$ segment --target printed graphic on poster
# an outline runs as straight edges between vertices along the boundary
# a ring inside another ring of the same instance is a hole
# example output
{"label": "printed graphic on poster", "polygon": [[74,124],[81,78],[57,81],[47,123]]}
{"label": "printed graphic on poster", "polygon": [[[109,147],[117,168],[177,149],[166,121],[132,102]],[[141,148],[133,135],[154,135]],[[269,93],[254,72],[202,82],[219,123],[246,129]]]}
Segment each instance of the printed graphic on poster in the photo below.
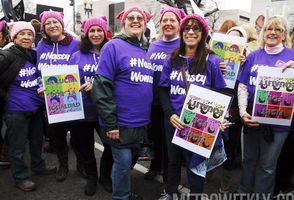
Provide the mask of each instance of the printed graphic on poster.
{"label": "printed graphic on poster", "polygon": [[46,107],[48,118],[49,124],[80,119],[84,119],[84,115],[82,98],[81,93],[79,90],[80,86],[79,76],[78,65],[63,65],[62,67],[53,65],[49,67],[41,69],[42,78],[45,89],[45,97]]}
{"label": "printed graphic on poster", "polygon": [[208,89],[191,84],[187,95],[185,101],[180,117],[180,121],[185,124],[184,129],[180,131],[176,130],[173,138],[172,142],[186,149],[203,156],[209,158],[218,134],[220,127],[220,125],[223,120],[231,100],[231,97]]}
{"label": "printed graphic on poster", "polygon": [[287,69],[283,74],[281,68],[271,67],[267,67],[261,66],[258,70],[257,83],[255,93],[253,110],[252,119],[264,124],[281,125],[290,126],[293,117],[294,91],[294,69]]}
{"label": "printed graphic on poster", "polygon": [[225,81],[227,85],[227,87],[232,89],[234,88],[238,73],[240,66],[240,55],[242,55],[246,44],[246,38],[218,33],[214,33],[212,39],[211,45],[212,51],[214,51],[219,57],[223,59],[227,67],[227,72],[224,76]]}

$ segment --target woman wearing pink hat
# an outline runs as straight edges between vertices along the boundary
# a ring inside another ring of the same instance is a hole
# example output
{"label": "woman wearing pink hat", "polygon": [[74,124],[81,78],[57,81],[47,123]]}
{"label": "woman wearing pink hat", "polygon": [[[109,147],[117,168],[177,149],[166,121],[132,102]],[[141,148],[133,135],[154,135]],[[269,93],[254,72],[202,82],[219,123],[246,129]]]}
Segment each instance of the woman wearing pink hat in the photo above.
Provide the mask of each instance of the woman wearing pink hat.
{"label": "woman wearing pink hat", "polygon": [[[159,83],[160,95],[161,104],[165,115],[165,126],[166,136],[171,142],[175,129],[182,130],[185,125],[179,119],[189,85],[192,84],[208,88],[221,89],[225,87],[225,82],[219,67],[221,59],[206,48],[206,41],[208,34],[209,28],[206,21],[201,17],[195,14],[189,14],[181,21],[180,28],[180,45],[165,61]],[[178,192],[178,186],[180,182],[182,161],[184,157],[186,162],[188,180],[190,185],[191,194],[202,193],[206,171],[216,167],[209,165],[208,159],[193,153],[169,142],[168,147],[168,169],[166,187],[167,195],[159,199],[170,200],[174,199]],[[216,160],[223,162],[225,159],[224,149],[220,138],[218,137],[214,148],[219,150],[221,156]],[[197,199],[192,194],[189,199]],[[178,74],[183,76],[183,78],[179,78]],[[214,157],[213,152],[211,157]],[[184,76],[186,76],[186,82],[185,80]],[[176,76],[171,76],[176,74]]]}
{"label": "woman wearing pink hat", "polygon": [[[99,134],[98,115],[90,98],[90,93],[92,89],[92,83],[98,66],[100,51],[103,46],[108,40],[106,36],[107,34],[107,20],[105,16],[101,17],[93,17],[86,20],[82,23],[83,34],[81,41],[80,50],[74,53],[70,59],[69,64],[78,64],[79,68],[81,88],[83,100],[85,119],[75,122],[71,132],[73,138],[73,142],[77,152],[79,154],[87,176],[87,182],[84,191],[86,195],[94,195],[96,191],[97,179],[98,179],[96,161],[94,151],[94,128]],[[104,149],[100,164],[100,181],[107,191],[111,192],[112,188],[110,175],[113,162],[110,145],[104,143]]]}
{"label": "woman wearing pink hat", "polygon": [[183,10],[176,8],[169,7],[161,10],[160,14],[160,30],[162,34],[162,38],[155,41],[151,43],[148,49],[148,55],[153,66],[154,66],[153,93],[153,99],[151,115],[151,126],[149,134],[150,139],[153,140],[154,144],[155,159],[151,161],[150,168],[148,172],[144,175],[144,179],[148,180],[152,179],[163,170],[163,181],[165,184],[167,177],[167,147],[166,143],[168,143],[171,141],[166,141],[163,125],[164,114],[160,103],[159,96],[159,91],[158,84],[161,74],[163,66],[164,61],[168,55],[178,47],[180,43],[179,33],[180,27],[180,20],[186,16]]}
{"label": "woman wearing pink hat", "polygon": [[[59,65],[68,64],[70,58],[74,52],[78,51],[79,46],[79,42],[75,39],[69,34],[64,31],[63,13],[54,11],[45,11],[40,14],[40,19],[44,36],[37,46],[37,62],[38,70],[51,65]],[[69,121],[64,123],[60,123],[49,125],[50,133],[54,134],[49,138],[56,143],[56,149],[59,163],[59,167],[56,176],[56,181],[63,181],[66,179],[68,172],[68,150],[66,137],[71,125]],[[78,170],[81,171],[79,167],[79,161],[77,161]]]}
{"label": "woman wearing pink hat", "polygon": [[47,168],[44,160],[42,157],[43,131],[42,120],[42,113],[43,99],[37,92],[38,86],[37,82],[38,76],[36,68],[36,52],[31,49],[35,36],[35,30],[29,22],[20,21],[13,24],[10,33],[11,40],[13,41],[14,45],[7,49],[0,52],[0,59],[0,85],[2,89],[7,92],[6,97],[5,116],[5,120],[7,127],[6,135],[9,147],[9,157],[11,165],[11,170],[16,186],[20,189],[27,192],[36,189],[36,185],[30,178],[28,167],[24,162],[24,155],[27,141],[29,142],[31,163],[30,167],[32,172],[37,175],[55,174],[56,170],[56,167]]}
{"label": "woman wearing pink hat", "polygon": [[104,46],[101,51],[97,73],[95,77],[91,94],[93,102],[98,112],[101,122],[101,137],[103,141],[111,145],[114,162],[112,169],[112,189],[113,187],[112,200],[118,200],[141,199],[137,196],[130,193],[131,182],[130,179],[130,172],[132,164],[132,157],[138,157],[136,153],[147,134],[147,126],[150,122],[150,115],[152,98],[153,69],[146,53],[146,48],[143,43],[143,35],[147,23],[151,17],[147,12],[138,7],[134,7],[121,12],[117,17],[121,22],[123,28],[122,33],[115,37]]}

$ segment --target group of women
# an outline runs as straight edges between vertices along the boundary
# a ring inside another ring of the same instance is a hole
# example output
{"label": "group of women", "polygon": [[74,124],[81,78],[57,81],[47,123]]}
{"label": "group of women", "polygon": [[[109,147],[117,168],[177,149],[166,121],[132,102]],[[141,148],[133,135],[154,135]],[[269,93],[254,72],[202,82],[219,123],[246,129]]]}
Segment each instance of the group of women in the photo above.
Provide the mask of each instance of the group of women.
{"label": "group of women", "polygon": [[[66,138],[67,132],[70,131],[77,159],[82,165],[87,181],[84,191],[86,195],[95,195],[98,179],[94,147],[94,128],[98,131],[105,147],[100,166],[100,178],[112,180],[112,199],[117,200],[142,199],[131,191],[130,171],[140,152],[140,147],[148,135],[150,123],[158,111],[159,123],[164,123],[164,129],[154,137],[164,139],[167,145],[167,169],[165,174],[166,194],[162,199],[173,199],[177,194],[181,176],[182,158],[185,158],[191,193],[203,193],[204,177],[193,172],[190,167],[194,154],[172,143],[171,140],[175,129],[182,130],[184,125],[179,118],[186,94],[174,92],[171,87],[180,87],[184,91],[192,84],[222,91],[226,86],[220,67],[221,59],[206,47],[209,28],[206,20],[195,14],[185,15],[181,10],[169,8],[161,12],[160,25],[163,35],[162,39],[151,44],[147,54],[147,43],[143,36],[147,23],[151,18],[151,14],[138,7],[132,7],[121,12],[117,17],[121,23],[122,31],[110,41],[107,42],[106,33],[107,20],[103,17],[96,17],[85,20],[82,26],[83,34],[80,43],[70,35],[64,32],[63,13],[52,11],[45,11],[40,16],[44,37],[39,43],[35,52],[31,48],[35,35],[34,29],[28,22],[15,22],[11,29],[10,36],[15,45],[4,51],[0,51],[0,72],[10,70],[10,79],[1,80],[1,83],[5,81],[6,101],[6,111],[5,118],[12,174],[17,187],[25,191],[35,190],[36,186],[29,176],[28,169],[24,162],[25,143],[29,139],[31,159],[31,169],[34,174],[40,175],[56,173],[56,181],[64,181],[68,173],[68,152]],[[278,61],[293,66],[294,51],[288,48],[288,28],[282,17],[271,17],[260,32],[261,49],[252,53],[247,57],[239,77],[238,95],[240,115],[244,123],[244,149],[243,172],[239,192],[271,194],[273,190],[276,162],[283,144],[290,130],[288,126],[264,126],[251,119],[251,112],[255,86],[249,79],[257,75],[255,68],[262,65],[276,68]],[[40,75],[41,68],[56,64],[79,64],[81,91],[83,96],[85,116],[84,120],[72,121],[50,125],[54,131],[59,165],[58,169],[46,166],[41,156],[42,148],[42,106],[44,102],[42,95],[44,88],[39,88],[37,79]],[[185,76],[201,76],[201,79],[178,79],[172,75],[181,73]],[[215,148],[224,146],[220,133]],[[269,141],[264,135],[269,129],[274,139]],[[86,71],[84,65],[94,66],[98,71]],[[161,58],[159,63],[155,58]],[[206,165],[210,162],[200,162]],[[198,156],[200,160],[206,160]]]}

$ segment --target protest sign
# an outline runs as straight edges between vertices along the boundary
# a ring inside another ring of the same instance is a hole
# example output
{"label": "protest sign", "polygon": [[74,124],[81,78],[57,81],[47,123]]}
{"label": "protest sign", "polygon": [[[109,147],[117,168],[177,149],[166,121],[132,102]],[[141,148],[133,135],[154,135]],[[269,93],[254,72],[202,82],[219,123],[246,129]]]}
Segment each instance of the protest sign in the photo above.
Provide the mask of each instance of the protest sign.
{"label": "protest sign", "polygon": [[180,131],[178,130],[175,131],[172,142],[186,149],[203,156],[209,158],[211,153],[219,131],[221,123],[224,119],[226,113],[231,100],[231,97],[208,89],[198,86],[191,84],[182,109],[180,117],[180,121],[185,124],[184,129]]}
{"label": "protest sign", "polygon": [[84,114],[82,98],[81,93],[79,90],[80,86],[79,76],[78,65],[64,65],[61,67],[52,65],[52,66],[44,68],[41,70],[42,76],[43,84],[45,88],[45,97],[46,107],[48,119],[49,124],[80,119],[84,119]]}
{"label": "protest sign", "polygon": [[227,68],[227,72],[224,76],[225,81],[227,85],[227,87],[233,89],[235,85],[239,70],[240,66],[240,55],[242,55],[246,44],[246,38],[242,37],[240,37],[218,33],[214,33],[212,38],[211,47],[212,51],[214,51],[219,57],[223,59],[225,64]]}
{"label": "protest sign", "polygon": [[260,66],[258,70],[257,81],[256,87],[252,114],[252,119],[262,123],[275,125],[279,125],[290,126],[293,116],[294,92],[294,69],[289,69],[283,74],[281,68]]}

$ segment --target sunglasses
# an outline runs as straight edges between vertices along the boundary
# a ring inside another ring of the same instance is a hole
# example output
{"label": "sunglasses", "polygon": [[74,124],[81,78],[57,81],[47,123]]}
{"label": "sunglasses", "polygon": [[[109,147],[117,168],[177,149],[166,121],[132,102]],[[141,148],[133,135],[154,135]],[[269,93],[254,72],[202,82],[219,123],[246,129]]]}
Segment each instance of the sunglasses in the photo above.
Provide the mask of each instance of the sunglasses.
{"label": "sunglasses", "polygon": [[183,31],[183,32],[188,33],[191,29],[194,33],[198,33],[202,31],[202,28],[198,26],[192,26],[194,27],[188,26],[184,26]]}
{"label": "sunglasses", "polygon": [[142,22],[144,20],[143,16],[134,16],[133,15],[125,17],[131,22],[135,21],[135,18],[138,22]]}

